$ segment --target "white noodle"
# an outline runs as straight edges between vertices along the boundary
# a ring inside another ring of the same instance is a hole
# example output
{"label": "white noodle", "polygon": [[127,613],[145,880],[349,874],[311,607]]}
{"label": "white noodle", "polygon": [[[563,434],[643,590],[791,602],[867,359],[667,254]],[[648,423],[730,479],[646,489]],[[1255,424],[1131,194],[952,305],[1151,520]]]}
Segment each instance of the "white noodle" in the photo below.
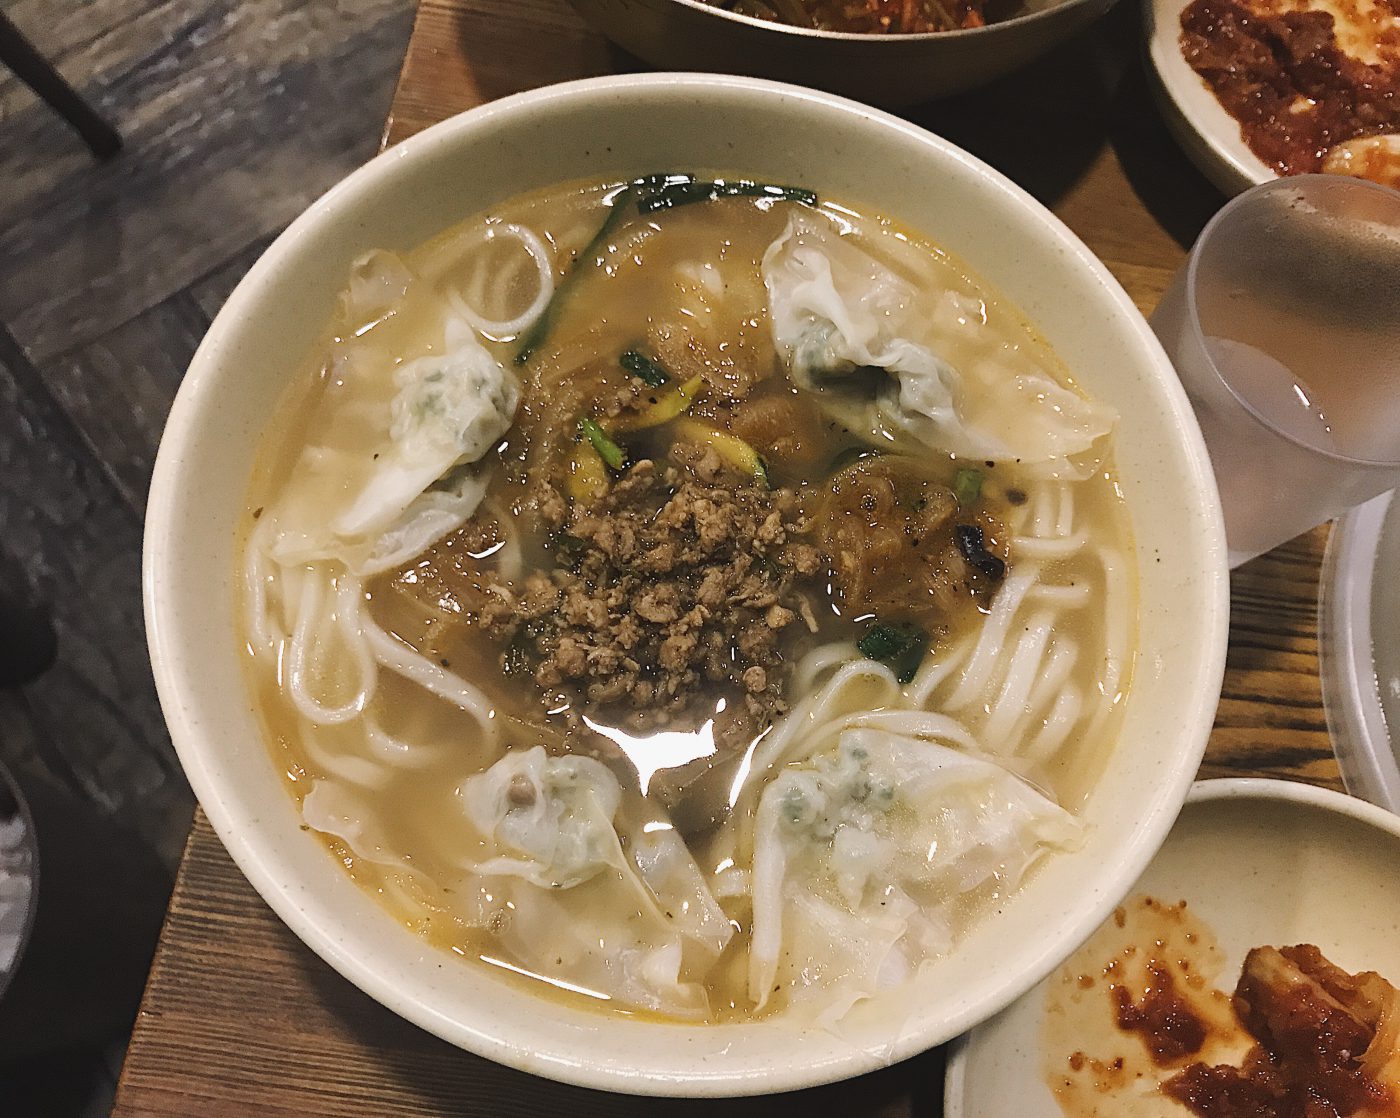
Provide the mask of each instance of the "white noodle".
{"label": "white noodle", "polygon": [[1098,554],[1104,573],[1104,585],[1101,593],[1103,613],[1103,673],[1098,685],[1101,695],[1085,731],[1086,737],[1096,735],[1116,708],[1124,678],[1130,638],[1131,616],[1122,557],[1117,551],[1104,549]]}
{"label": "white noodle", "polygon": [[1015,570],[1003,585],[995,598],[990,615],[986,617],[976,648],[958,686],[944,705],[950,710],[960,711],[986,692],[989,686],[1013,619],[1029,589],[1039,578],[1039,565],[1030,563]]}
{"label": "white noodle", "polygon": [[798,663],[793,672],[790,692],[794,695],[810,695],[815,689],[820,678],[841,665],[856,659],[862,655],[850,641],[837,641],[821,645],[809,651]]}
{"label": "white noodle", "polygon": [[1055,534],[1060,537],[1068,536],[1073,529],[1074,509],[1074,492],[1067,483],[1062,482],[1059,487],[1060,491],[1060,505],[1056,525]]}
{"label": "white noodle", "polygon": [[353,755],[333,754],[324,749],[316,742],[314,729],[309,728],[300,735],[300,743],[310,769],[319,775],[334,778],[349,784],[375,791],[382,791],[390,782],[393,776],[392,771],[367,758]]}
{"label": "white noodle", "polygon": [[[524,311],[510,319],[496,320],[485,317],[454,287],[445,285],[444,290],[448,300],[459,315],[478,332],[499,340],[520,334],[536,321],[544,311],[554,294],[555,286],[550,251],[533,231],[522,225],[510,224],[486,226],[478,236],[481,242],[489,242],[501,236],[508,236],[516,239],[530,256],[538,273],[539,285],[535,298]],[[471,294],[476,297],[483,295],[482,284],[478,283]]]}
{"label": "white noodle", "polygon": [[841,721],[839,729],[858,728],[880,729],[903,736],[932,741],[941,741],[967,752],[980,755],[984,753],[977,741],[962,725],[949,716],[922,710],[886,710],[854,713]]}
{"label": "white noodle", "polygon": [[1074,585],[1039,584],[1033,587],[1028,594],[1028,600],[1036,603],[1055,607],[1061,610],[1076,610],[1089,605],[1093,595],[1093,590],[1087,582],[1081,582]]}
{"label": "white noodle", "polygon": [[259,651],[271,651],[287,638],[286,630],[274,620],[268,592],[279,589],[277,576],[272,569],[267,552],[266,537],[272,533],[273,517],[265,516],[250,535],[247,546],[244,574],[245,596],[245,622],[253,643]]}
{"label": "white noodle", "polygon": [[428,659],[366,618],[363,623],[366,640],[376,662],[463,710],[477,721],[486,743],[494,747],[499,744],[500,731],[491,702],[482,691]]}
{"label": "white noodle", "polygon": [[1079,552],[1088,543],[1087,531],[1082,530],[1076,533],[1059,537],[1029,536],[1021,535],[1013,536],[1010,545],[1011,554],[1019,559],[1046,560],[1062,560],[1070,558]]}
{"label": "white noodle", "polygon": [[1035,717],[1037,712],[1045,711],[1058,696],[1078,660],[1079,647],[1077,642],[1063,634],[1053,634],[1049,654],[1043,662],[1026,703],[1026,709],[1019,723],[1010,733],[1011,740],[1023,747],[1029,740],[1029,724]]}
{"label": "white noodle", "polygon": [[1042,764],[1058,751],[1074,728],[1082,709],[1082,697],[1078,688],[1069,683],[1060,693],[1043,727],[1030,741],[1023,754],[1028,760]]}
{"label": "white noodle", "polygon": [[496,501],[487,501],[483,507],[495,518],[502,540],[500,547],[492,554],[502,578],[513,583],[518,583],[524,576],[524,563],[521,545],[512,519],[506,510],[502,509]]}
{"label": "white noodle", "polygon": [[427,746],[415,745],[389,734],[381,728],[373,717],[367,714],[363,722],[366,740],[373,752],[381,759],[391,764],[402,767],[419,768],[426,767],[442,759],[444,750]]}
{"label": "white noodle", "polygon": [[280,563],[276,569],[277,596],[279,601],[281,625],[282,630],[290,635],[297,624],[299,607],[306,582],[316,577],[310,567],[299,565],[291,566]]}
{"label": "white noodle", "polygon": [[[779,763],[803,758],[818,748],[824,731],[835,719],[839,720],[838,711],[866,710],[887,706],[899,696],[899,688],[891,671],[877,662],[862,658],[844,665],[814,694],[797,705],[766,737],[755,752],[751,769],[753,776],[762,777]],[[864,686],[873,693],[860,698],[859,689]]]}
{"label": "white noodle", "polygon": [[1126,645],[1129,626],[1127,596],[1124,585],[1126,578],[1122,569],[1122,560],[1116,551],[1100,550],[1100,558],[1104,573],[1103,598],[1104,602],[1105,662],[1104,683],[1109,699],[1113,698],[1122,679],[1123,667],[1123,649]]}
{"label": "white noodle", "polygon": [[286,659],[286,688],[297,710],[311,722],[324,725],[344,723],[359,716],[372,697],[377,683],[377,670],[366,649],[359,607],[363,592],[357,579],[345,574],[340,585],[331,587],[336,601],[332,605],[331,627],[339,630],[358,675],[358,687],[346,702],[338,706],[326,706],[312,694],[310,671],[321,643],[317,638],[324,624],[323,608],[326,578],[313,575],[303,582],[297,620],[290,639]]}
{"label": "white noodle", "polygon": [[1050,485],[1044,484],[1036,487],[1029,503],[1032,510],[1029,520],[1029,535],[1043,537],[1047,535],[1052,514],[1050,507],[1054,497]]}
{"label": "white noodle", "polygon": [[981,732],[983,740],[995,753],[1003,753],[1013,726],[1026,707],[1026,703],[1042,663],[1054,624],[1054,615],[1048,611],[1040,611],[1030,620],[1011,654],[1004,682]]}
{"label": "white noodle", "polygon": [[917,676],[905,689],[905,699],[912,707],[927,708],[933,691],[959,667],[963,664],[971,650],[975,647],[975,637],[966,637],[945,652],[926,656]]}

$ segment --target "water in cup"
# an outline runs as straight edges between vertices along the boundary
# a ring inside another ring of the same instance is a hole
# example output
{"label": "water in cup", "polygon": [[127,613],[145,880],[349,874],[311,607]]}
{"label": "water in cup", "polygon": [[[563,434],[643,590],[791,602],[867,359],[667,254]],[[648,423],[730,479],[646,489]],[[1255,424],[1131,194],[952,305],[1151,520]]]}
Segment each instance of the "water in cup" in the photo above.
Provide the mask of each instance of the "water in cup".
{"label": "water in cup", "polygon": [[1151,319],[1195,407],[1212,458],[1224,508],[1232,567],[1400,483],[1400,193],[1362,182],[1328,176],[1301,176],[1265,184],[1233,200],[1209,223]]}

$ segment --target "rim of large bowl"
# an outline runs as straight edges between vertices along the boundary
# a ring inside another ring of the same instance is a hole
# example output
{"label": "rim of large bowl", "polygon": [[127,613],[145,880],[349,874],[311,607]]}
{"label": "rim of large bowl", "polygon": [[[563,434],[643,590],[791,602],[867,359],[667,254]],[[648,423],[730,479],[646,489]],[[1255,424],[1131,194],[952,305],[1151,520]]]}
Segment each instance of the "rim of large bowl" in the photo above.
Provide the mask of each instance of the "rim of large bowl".
{"label": "rim of large bowl", "polygon": [[178,570],[175,515],[180,487],[178,463],[197,452],[195,429],[217,386],[216,337],[259,298],[258,283],[298,250],[299,242],[350,201],[445,145],[458,143],[489,122],[527,114],[540,105],[592,96],[660,97],[690,91],[698,98],[717,95],[798,100],[821,112],[852,116],[962,165],[1014,205],[1036,213],[1073,267],[1087,271],[1131,329],[1145,363],[1151,364],[1186,457],[1183,482],[1202,507],[1200,607],[1205,623],[1194,663],[1192,704],[1183,711],[1178,733],[1191,745],[1167,780],[1154,785],[1132,838],[1120,852],[1114,875],[1096,884],[1097,899],[1035,947],[1014,976],[992,975],[979,1001],[951,1014],[937,1031],[899,1035],[884,1055],[887,1062],[901,1061],[957,1035],[1009,1004],[1039,981],[1108,915],[1160,846],[1184,801],[1212,723],[1224,670],[1229,589],[1223,521],[1205,445],[1184,393],[1160,344],[1131,300],[1107,269],[1065,225],[1021,187],[960,148],[900,118],[836,95],[758,78],[668,72],[583,79],[518,94],[458,114],[407,139],[355,171],[315,202],[276,239],[235,289],[193,358],[172,408],[155,464],[144,533],[143,602],[153,672],[170,733],[192,788],[233,860],[276,914],[332,968],[389,1009],[444,1040],[497,1062],[578,1086],[639,1094],[709,1096],[753,1095],[816,1086],[873,1070],[869,1054],[853,1048],[851,1054],[815,1064],[801,1059],[757,1068],[686,1067],[681,1045],[674,1067],[627,1072],[533,1048],[525,1038],[448,1014],[439,1006],[407,994],[347,948],[303,906],[298,878],[280,872],[273,837],[248,824],[252,808],[222,795],[213,768],[217,748],[180,697],[193,688],[199,670],[194,658],[183,656],[175,616],[167,620],[159,587]]}
{"label": "rim of large bowl", "polygon": [[696,12],[759,30],[822,42],[858,42],[864,44],[895,44],[926,43],[932,41],[954,41],[971,36],[984,36],[1004,28],[1028,26],[1064,9],[1089,4],[1094,0],[1058,0],[1044,8],[1020,14],[975,28],[959,28],[935,32],[884,34],[830,31],[787,24],[729,11],[700,0],[664,0]]}

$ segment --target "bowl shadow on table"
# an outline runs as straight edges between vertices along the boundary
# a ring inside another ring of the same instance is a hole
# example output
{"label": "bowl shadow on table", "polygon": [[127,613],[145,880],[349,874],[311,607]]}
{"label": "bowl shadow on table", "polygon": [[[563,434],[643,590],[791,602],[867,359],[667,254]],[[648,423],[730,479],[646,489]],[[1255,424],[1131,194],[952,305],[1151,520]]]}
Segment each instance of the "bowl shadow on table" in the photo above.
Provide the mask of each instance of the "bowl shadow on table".
{"label": "bowl shadow on table", "polygon": [[993,166],[1052,208],[1076,187],[1106,146],[1111,145],[1125,177],[1146,208],[1183,249],[1189,249],[1199,231],[1224,201],[1219,192],[1193,165],[1172,138],[1151,95],[1142,48],[1142,20],[1137,4],[1123,0],[1097,23],[1030,66],[977,91],[907,111],[907,118],[954,142]]}
{"label": "bowl shadow on table", "polygon": [[[656,1098],[613,1094],[553,1082],[494,1063],[434,1038],[376,1003],[327,968],[307,958],[309,984],[325,1008],[335,1016],[363,1050],[376,1053],[383,1063],[375,1071],[390,1078],[428,1114],[450,1115],[555,1114],[625,1118],[655,1115],[660,1104]],[[869,1118],[941,1118],[945,1049],[937,1048],[898,1064],[846,1081],[784,1094],[732,1099],[666,1099],[663,1110],[672,1118],[719,1116],[726,1118],[810,1118],[814,1114],[857,1114]]]}
{"label": "bowl shadow on table", "polygon": [[1184,251],[1189,251],[1203,227],[1226,201],[1220,191],[1197,169],[1171,135],[1150,90],[1145,59],[1139,54],[1135,65],[1130,68],[1114,98],[1110,114],[1109,135],[1126,179],[1147,209]]}

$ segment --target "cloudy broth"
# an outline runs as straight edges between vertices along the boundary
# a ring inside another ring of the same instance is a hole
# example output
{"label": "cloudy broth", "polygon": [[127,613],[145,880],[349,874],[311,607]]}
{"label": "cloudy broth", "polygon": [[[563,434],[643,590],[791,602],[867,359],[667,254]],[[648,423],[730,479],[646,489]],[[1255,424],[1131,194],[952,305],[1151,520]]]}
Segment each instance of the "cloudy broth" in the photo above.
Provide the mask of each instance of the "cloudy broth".
{"label": "cloudy broth", "polygon": [[[822,905],[857,916],[885,886],[875,873],[857,894],[789,830],[809,802],[789,789],[787,824],[764,822],[763,791],[782,774],[825,797],[866,754],[835,745],[841,732],[896,732],[989,759],[1072,819],[1111,750],[1130,676],[1136,623],[1128,524],[1106,437],[1062,462],[1028,462],[910,445],[903,430],[861,427],[885,373],[858,368],[830,407],[775,337],[772,307],[794,210],[918,295],[921,344],[966,376],[956,409],[968,429],[997,423],[1008,397],[975,392],[977,382],[1017,385],[1029,401],[1041,377],[1076,392],[1066,371],[1021,316],[950,255],[893,222],[834,203],[739,195],[635,213],[596,238],[617,207],[635,203],[625,184],[570,186],[513,199],[411,251],[362,265],[316,359],[299,374],[260,457],[248,499],[245,595],[249,622],[247,674],[287,787],[343,868],[408,928],[442,948],[584,1005],[715,1022],[793,1009],[795,975],[753,961],[755,858],[807,883]],[[451,351],[452,292],[486,318],[504,321],[534,300],[539,277],[511,227],[531,231],[547,254],[554,287],[544,338],[520,361],[524,329],[476,339],[520,387],[512,422],[472,471],[485,489],[469,520],[391,567],[357,574],[335,558],[283,543],[359,493],[373,473],[405,366]],[[1015,886],[1020,870],[999,871],[952,896],[936,874],[898,884],[899,897],[939,916],[909,958],[923,961]],[[559,870],[562,840],[512,839],[522,816],[547,809],[562,833],[596,845],[599,809],[611,818],[617,841],[576,872]],[[711,513],[734,534],[700,558],[666,567],[654,557],[666,534],[647,525],[675,512],[675,539],[699,540]],[[889,812],[862,825],[903,842],[935,825],[893,791]],[[627,582],[633,600],[662,587],[654,617],[616,624],[638,601],[608,604],[597,571]],[[637,660],[624,696],[596,664],[568,660],[583,640],[583,659]],[[545,759],[521,768],[490,798],[483,774],[540,746]],[[624,645],[606,649],[572,613],[611,612],[605,629]],[[665,642],[686,627],[716,646],[706,661]],[[666,380],[649,385],[619,357],[641,353]],[[583,923],[598,949],[560,937],[559,924]],[[488,833],[465,816],[499,809],[500,829]],[[757,852],[785,825],[780,863]],[[627,456],[621,469],[594,461],[613,445]],[[612,541],[624,530],[642,542],[620,557]],[[700,609],[707,577],[726,594]],[[828,830],[857,829],[845,805]],[[560,757],[588,758],[584,767],[548,769]],[[532,594],[551,603],[523,622]],[[727,616],[738,631],[713,635]]]}

